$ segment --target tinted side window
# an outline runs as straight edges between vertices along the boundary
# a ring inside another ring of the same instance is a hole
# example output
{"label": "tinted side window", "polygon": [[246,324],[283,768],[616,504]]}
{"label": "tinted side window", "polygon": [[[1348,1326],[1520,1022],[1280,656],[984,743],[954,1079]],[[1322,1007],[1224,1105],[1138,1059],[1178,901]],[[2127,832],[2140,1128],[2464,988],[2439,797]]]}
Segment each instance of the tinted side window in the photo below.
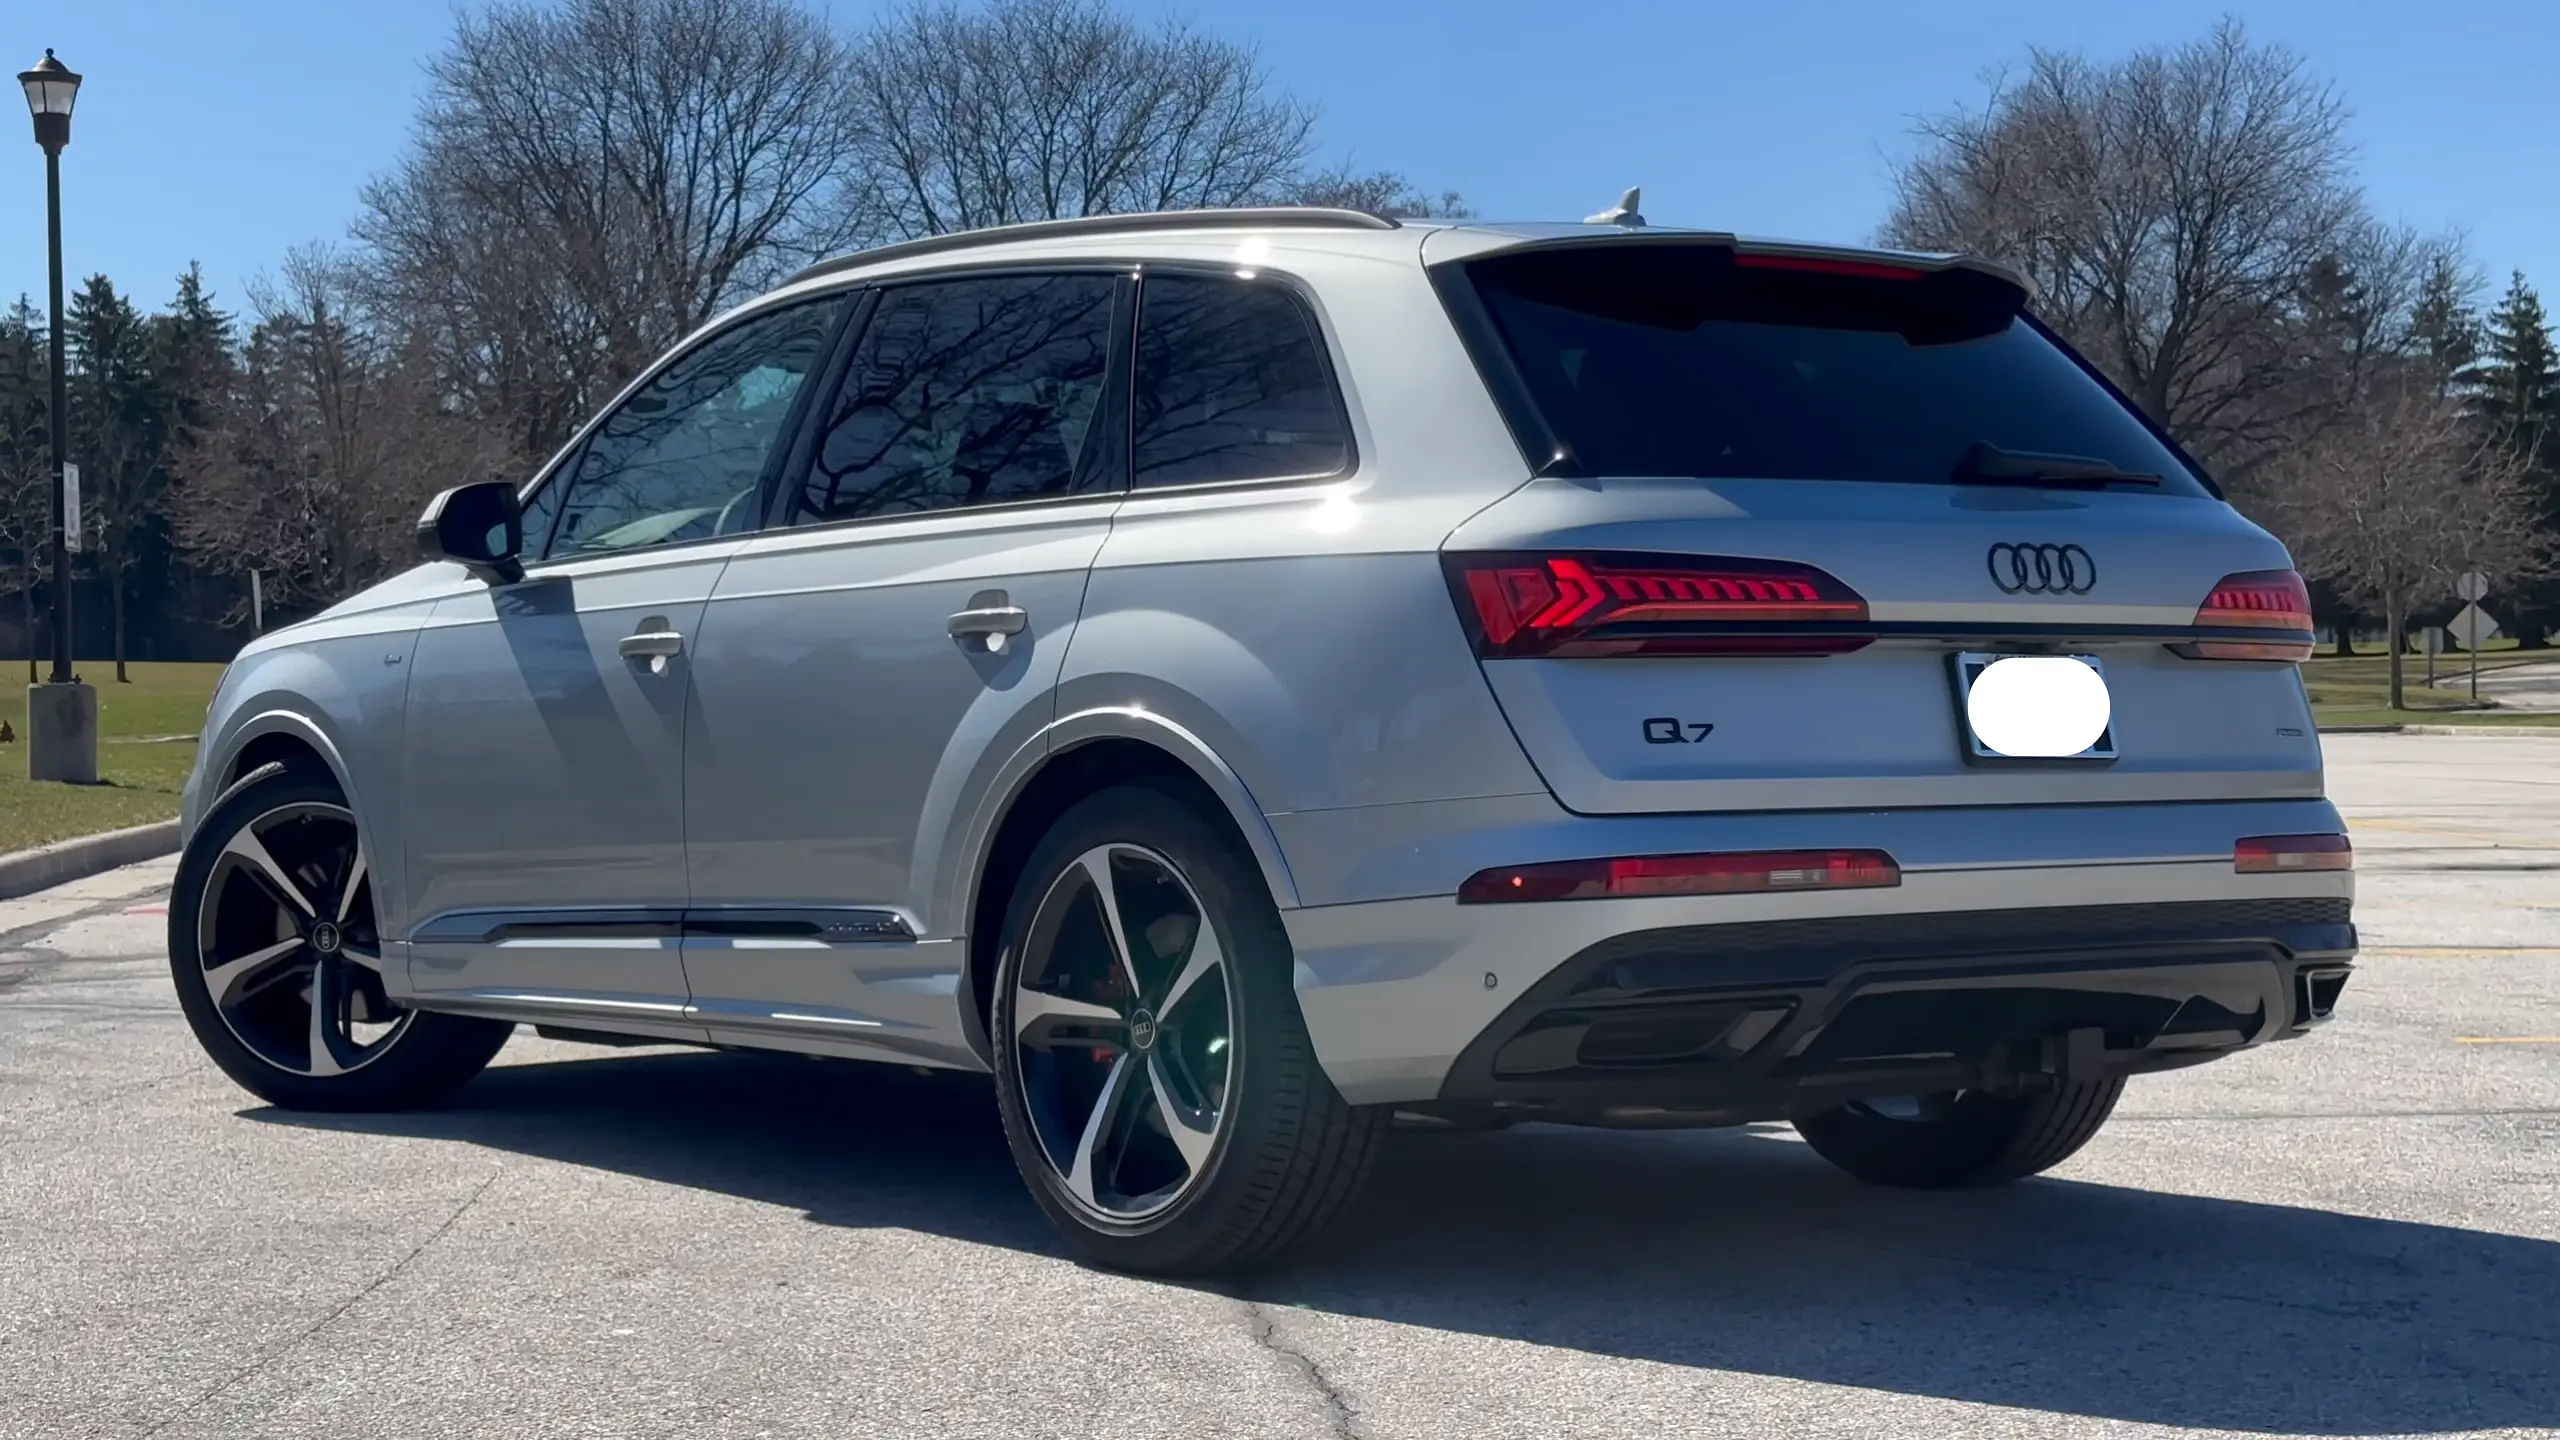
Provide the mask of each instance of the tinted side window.
{"label": "tinted side window", "polygon": [[1169,274],[1148,276],[1143,288],[1135,393],[1134,463],[1136,484],[1147,486],[1327,475],[1346,469],[1351,455],[1347,426],[1312,317],[1295,297],[1278,285],[1236,279]]}
{"label": "tinted side window", "polygon": [[763,314],[714,337],[674,362],[607,417],[592,435],[571,479],[549,550],[551,557],[607,553],[752,529],[760,517],[759,488],[770,452],[782,435],[801,384],[823,360],[826,342],[842,301],[833,298]]}
{"label": "tinted side window", "polygon": [[805,522],[918,512],[1066,494],[1079,488],[1080,466],[1103,396],[1119,280],[1106,274],[1006,276],[905,285],[882,293],[828,414],[794,515]]}

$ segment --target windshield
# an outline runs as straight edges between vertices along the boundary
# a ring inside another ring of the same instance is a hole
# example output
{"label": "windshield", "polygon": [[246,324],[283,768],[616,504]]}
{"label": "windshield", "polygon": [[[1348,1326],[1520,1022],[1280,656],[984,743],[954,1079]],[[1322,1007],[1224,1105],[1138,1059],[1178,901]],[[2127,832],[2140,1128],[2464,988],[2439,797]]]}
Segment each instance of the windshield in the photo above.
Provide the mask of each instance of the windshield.
{"label": "windshield", "polygon": [[1921,279],[1740,267],[1722,246],[1581,246],[1496,256],[1466,267],[1543,421],[1589,474],[1950,483],[1977,448],[2099,462],[2136,476],[2158,476],[2160,493],[2207,493],[2171,450],[2038,326],[2016,313],[2014,291],[1960,273]]}

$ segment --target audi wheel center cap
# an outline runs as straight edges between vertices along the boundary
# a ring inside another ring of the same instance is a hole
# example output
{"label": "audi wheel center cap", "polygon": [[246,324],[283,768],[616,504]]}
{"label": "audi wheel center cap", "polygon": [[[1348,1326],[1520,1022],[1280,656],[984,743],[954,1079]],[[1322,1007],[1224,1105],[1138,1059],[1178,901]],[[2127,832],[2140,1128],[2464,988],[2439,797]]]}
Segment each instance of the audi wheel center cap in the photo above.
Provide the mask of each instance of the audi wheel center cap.
{"label": "audi wheel center cap", "polygon": [[314,950],[323,955],[337,954],[342,946],[342,935],[337,925],[328,921],[320,921],[314,925],[309,937],[309,943]]}
{"label": "audi wheel center cap", "polygon": [[1133,1014],[1129,1023],[1131,1043],[1134,1049],[1143,1052],[1151,1049],[1158,1036],[1158,1023],[1156,1018],[1149,1010],[1141,1009]]}

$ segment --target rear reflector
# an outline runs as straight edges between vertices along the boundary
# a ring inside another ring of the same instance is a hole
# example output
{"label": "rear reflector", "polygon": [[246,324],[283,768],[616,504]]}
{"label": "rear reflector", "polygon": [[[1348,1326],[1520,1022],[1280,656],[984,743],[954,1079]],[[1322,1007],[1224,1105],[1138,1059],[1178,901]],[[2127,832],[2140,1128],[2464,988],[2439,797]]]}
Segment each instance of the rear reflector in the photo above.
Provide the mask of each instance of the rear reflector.
{"label": "rear reflector", "polygon": [[1458,903],[1466,904],[1897,887],[1900,869],[1888,854],[1874,850],[1743,852],[1610,858],[1546,863],[1489,869],[1468,878],[1459,888]]}
{"label": "rear reflector", "polygon": [[2345,871],[2353,869],[2352,850],[2348,836],[2341,834],[2296,835],[2240,838],[2235,847],[2235,871],[2246,874],[2282,873],[2304,871]]}
{"label": "rear reflector", "polygon": [[1825,572],[1797,563],[1750,559],[1604,554],[1452,554],[1444,557],[1451,586],[1472,641],[1482,658],[1575,657],[1638,655],[1824,655],[1856,650],[1870,642],[1865,600]]}
{"label": "rear reflector", "polygon": [[2218,583],[2199,609],[2193,624],[2208,635],[2174,648],[2188,658],[2298,662],[2309,659],[2315,642],[2307,586],[2298,572],[2283,570],[2236,573]]}

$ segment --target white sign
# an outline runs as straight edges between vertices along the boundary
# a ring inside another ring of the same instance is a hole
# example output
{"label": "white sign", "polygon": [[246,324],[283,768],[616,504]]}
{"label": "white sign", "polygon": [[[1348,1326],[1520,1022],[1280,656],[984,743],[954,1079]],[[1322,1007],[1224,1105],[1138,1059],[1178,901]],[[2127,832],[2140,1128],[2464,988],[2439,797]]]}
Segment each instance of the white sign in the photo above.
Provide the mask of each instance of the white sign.
{"label": "white sign", "polygon": [[2498,637],[2501,631],[2493,618],[2475,604],[2468,604],[2454,616],[2447,628],[2454,640],[2465,649],[2475,651],[2488,641]]}
{"label": "white sign", "polygon": [[2456,591],[2459,598],[2467,602],[2476,602],[2484,598],[2488,591],[2488,577],[2480,572],[2468,572],[2457,578]]}
{"label": "white sign", "polygon": [[82,549],[81,499],[79,470],[76,464],[66,462],[62,467],[64,543],[66,551],[79,554]]}

